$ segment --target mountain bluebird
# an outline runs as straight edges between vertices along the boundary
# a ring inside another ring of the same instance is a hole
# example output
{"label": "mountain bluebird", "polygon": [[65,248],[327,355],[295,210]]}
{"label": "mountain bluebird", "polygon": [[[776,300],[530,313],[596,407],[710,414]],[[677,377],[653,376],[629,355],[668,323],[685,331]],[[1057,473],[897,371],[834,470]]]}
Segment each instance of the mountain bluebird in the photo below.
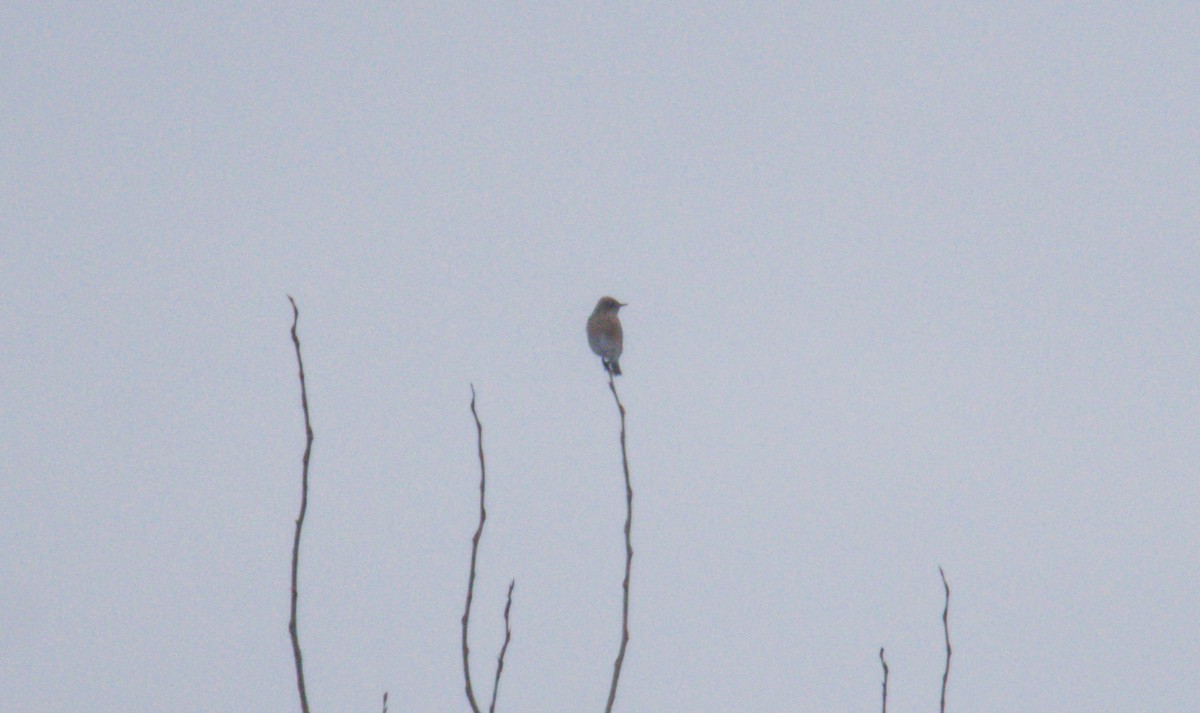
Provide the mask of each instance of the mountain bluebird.
{"label": "mountain bluebird", "polygon": [[622,374],[618,361],[623,349],[623,336],[621,324],[618,317],[619,308],[627,305],[607,296],[600,299],[587,322],[587,331],[588,341],[592,351],[601,357],[604,368],[610,373],[618,376]]}

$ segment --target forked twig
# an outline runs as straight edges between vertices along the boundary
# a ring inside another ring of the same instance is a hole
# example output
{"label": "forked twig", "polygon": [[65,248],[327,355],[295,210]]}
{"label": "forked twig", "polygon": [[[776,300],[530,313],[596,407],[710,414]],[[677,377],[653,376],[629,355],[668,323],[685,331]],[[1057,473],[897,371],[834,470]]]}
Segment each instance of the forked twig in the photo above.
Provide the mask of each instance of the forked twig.
{"label": "forked twig", "polygon": [[633,497],[626,449],[625,410],[616,391],[612,372],[609,371],[609,385],[619,411],[621,424],[620,439],[626,493],[627,515],[624,529],[626,553],[625,571],[623,585],[622,636],[618,654],[614,663],[614,670],[605,713],[611,713],[615,702],[619,679],[629,639],[628,622],[630,594],[630,580],[633,551],[631,544],[632,505]]}
{"label": "forked twig", "polygon": [[[470,671],[468,637],[470,613],[473,599],[473,589],[476,576],[476,567],[478,548],[486,518],[485,498],[486,490],[486,470],[484,454],[482,446],[482,426],[476,410],[475,391],[472,384],[470,408],[477,428],[477,445],[480,468],[480,519],[472,541],[472,550],[467,594],[462,623],[462,645],[463,665],[466,694],[473,713],[481,713],[474,694]],[[498,688],[503,667],[504,658],[511,636],[509,621],[513,588],[516,584],[514,579],[510,584],[507,602],[504,613],[506,633],[505,640],[498,657],[498,664],[495,677],[490,710],[494,713]]]}
{"label": "forked twig", "polygon": [[298,571],[299,549],[302,529],[307,507],[309,463],[314,436],[310,421],[305,379],[299,339],[297,333],[298,309],[295,301],[289,294],[288,298],[293,308],[293,322],[291,330],[299,371],[299,378],[301,389],[301,399],[306,431],[306,445],[302,462],[302,493],[300,509],[296,522],[291,565],[291,601],[289,626],[302,713],[309,713],[303,669],[302,656],[297,627]]}

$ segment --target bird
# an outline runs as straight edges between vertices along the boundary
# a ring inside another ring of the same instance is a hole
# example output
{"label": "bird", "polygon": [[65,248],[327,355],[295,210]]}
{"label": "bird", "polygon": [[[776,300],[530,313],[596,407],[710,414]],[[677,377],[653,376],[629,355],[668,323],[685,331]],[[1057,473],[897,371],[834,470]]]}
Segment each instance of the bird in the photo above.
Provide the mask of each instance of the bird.
{"label": "bird", "polygon": [[627,305],[605,295],[599,300],[587,322],[587,333],[589,345],[594,353],[600,356],[605,370],[612,375],[619,377],[622,373],[618,362],[623,348],[623,333],[618,314],[619,309]]}

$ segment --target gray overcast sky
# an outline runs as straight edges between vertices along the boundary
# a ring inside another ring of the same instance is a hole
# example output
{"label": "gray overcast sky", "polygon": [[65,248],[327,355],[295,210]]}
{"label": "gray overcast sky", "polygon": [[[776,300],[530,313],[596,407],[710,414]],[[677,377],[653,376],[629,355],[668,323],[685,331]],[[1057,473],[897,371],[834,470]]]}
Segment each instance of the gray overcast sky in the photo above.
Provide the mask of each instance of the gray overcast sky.
{"label": "gray overcast sky", "polygon": [[952,585],[950,711],[1192,710],[1200,687],[1200,356],[1200,11],[1194,3],[741,4],[383,3],[353,6],[288,2],[268,6],[5,3],[0,18],[0,711],[297,711],[287,623],[289,562],[303,435],[286,293],[298,298],[316,440],[301,569],[301,630],[314,711],[374,711],[388,689],[394,711],[464,711],[458,635],[479,484],[468,384],[477,388],[491,478],[472,638],[477,685],[489,691],[508,579],[517,579],[502,711],[602,710],[619,636],[624,510],[615,409],[582,327],[601,294],[626,300],[624,378],[635,501],[632,637],[617,703],[620,711],[858,711],[878,709],[881,645],[889,651],[892,711],[935,709],[943,659],[939,563]]}

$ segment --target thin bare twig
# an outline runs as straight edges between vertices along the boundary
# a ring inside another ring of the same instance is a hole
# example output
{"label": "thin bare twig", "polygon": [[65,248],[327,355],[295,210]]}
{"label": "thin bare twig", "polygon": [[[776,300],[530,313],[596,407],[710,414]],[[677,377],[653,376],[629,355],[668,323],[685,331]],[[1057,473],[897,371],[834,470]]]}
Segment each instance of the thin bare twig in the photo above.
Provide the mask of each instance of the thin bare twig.
{"label": "thin bare twig", "polygon": [[476,565],[478,548],[486,517],[485,501],[486,479],[486,471],[482,441],[482,426],[477,413],[475,403],[475,391],[472,383],[470,408],[477,428],[477,444],[480,467],[480,515],[478,525],[473,537],[468,587],[464,612],[462,619],[462,652],[466,694],[473,713],[481,713],[474,694],[471,678],[469,660],[468,634],[470,613],[473,597],[473,588],[476,576]]}
{"label": "thin bare twig", "polygon": [[889,670],[884,655],[884,648],[881,647],[879,655],[883,671],[882,696],[882,713],[886,713],[887,709],[887,691]]}
{"label": "thin bare twig", "polygon": [[948,616],[950,596],[950,589],[946,580],[944,572],[941,566],[939,566],[939,573],[941,576],[945,593],[945,606],[943,614],[943,620],[946,650],[946,656],[944,672],[942,681],[940,705],[940,712],[945,713],[945,702],[948,677],[950,669],[951,653],[951,648],[948,625]]}
{"label": "thin bare twig", "polygon": [[388,692],[383,693],[383,704],[382,713],[387,713],[388,696]]}
{"label": "thin bare twig", "polygon": [[495,713],[496,703],[499,683],[504,665],[504,660],[507,648],[511,639],[510,616],[513,589],[515,585],[515,579],[510,581],[510,587],[508,588],[507,601],[504,611],[505,631],[505,638],[501,649],[498,656],[498,662],[496,670],[492,696],[489,713]]}
{"label": "thin bare twig", "polygon": [[[466,694],[473,713],[481,713],[474,694],[470,671],[468,637],[470,612],[473,599],[473,589],[476,576],[476,567],[478,548],[486,518],[485,498],[486,488],[486,470],[484,454],[482,446],[482,427],[476,408],[475,390],[472,383],[470,408],[477,428],[477,443],[480,468],[480,519],[472,541],[472,549],[468,588],[462,623],[462,644],[463,664]],[[511,630],[509,625],[513,591],[515,580],[510,582],[504,615],[505,623],[505,639],[499,654],[491,701],[490,711],[494,713],[499,684],[503,668],[505,654],[511,638]]]}
{"label": "thin bare twig", "polygon": [[619,411],[621,424],[620,439],[624,476],[626,489],[627,515],[624,529],[626,552],[625,572],[623,586],[622,636],[618,654],[614,663],[613,676],[605,713],[611,713],[615,702],[619,678],[623,664],[628,642],[630,638],[628,624],[630,593],[630,580],[633,551],[631,544],[632,505],[633,497],[626,448],[625,409],[620,400],[615,387],[613,373],[609,371],[609,385]]}
{"label": "thin bare twig", "polygon": [[289,294],[288,298],[293,308],[293,323],[291,329],[291,335],[295,349],[299,371],[299,378],[301,389],[301,399],[306,431],[306,445],[302,462],[302,494],[300,508],[296,523],[291,566],[291,601],[289,626],[302,713],[309,713],[305,682],[303,671],[302,656],[297,627],[298,573],[299,550],[302,528],[307,508],[309,463],[314,436],[310,421],[305,379],[299,339],[297,333],[298,309],[295,301]]}

